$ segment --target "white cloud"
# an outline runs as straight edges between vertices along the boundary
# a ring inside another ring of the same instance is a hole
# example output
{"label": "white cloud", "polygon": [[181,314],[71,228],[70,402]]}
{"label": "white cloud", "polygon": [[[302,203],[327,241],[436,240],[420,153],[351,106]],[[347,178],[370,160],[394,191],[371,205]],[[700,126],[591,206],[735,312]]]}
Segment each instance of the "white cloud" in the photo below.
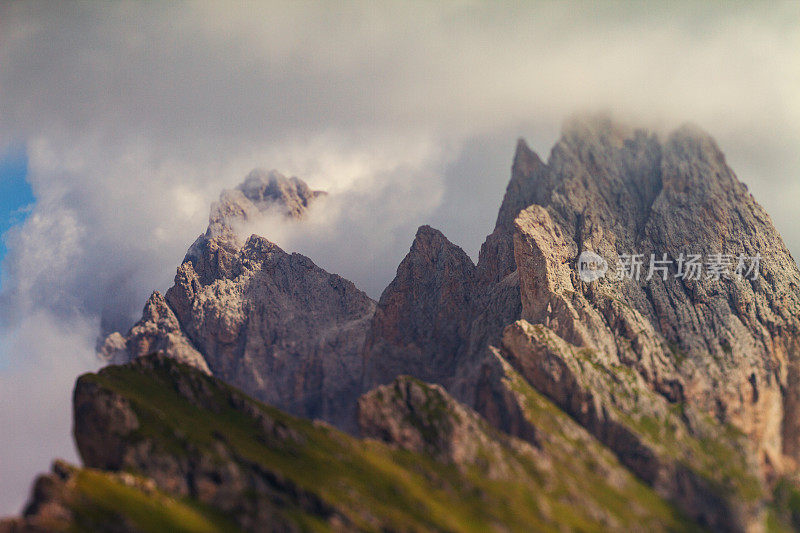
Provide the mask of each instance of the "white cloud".
{"label": "white cloud", "polygon": [[46,312],[37,312],[25,317],[11,332],[5,332],[0,339],[0,424],[3,428],[2,441],[3,452],[0,456],[0,478],[2,485],[0,492],[0,512],[6,513],[19,512],[28,495],[35,474],[46,470],[55,457],[77,462],[77,455],[69,439],[72,424],[71,395],[76,375],[97,369],[100,362],[91,354],[98,323],[81,318],[66,320]]}
{"label": "white cloud", "polygon": [[[0,145],[23,141],[29,149],[30,178],[37,201],[29,220],[10,237],[0,316],[15,333],[44,312],[55,323],[103,319],[106,329],[128,326],[153,288],[166,288],[187,246],[205,226],[208,205],[223,187],[234,187],[252,167],[275,168],[335,193],[303,230],[265,225],[265,236],[308,254],[320,265],[343,274],[375,296],[391,277],[419,224],[433,223],[474,256],[485,234],[490,232],[508,175],[515,137],[525,135],[544,158],[564,117],[576,110],[605,108],[661,129],[691,119],[714,134],[737,172],[771,214],[796,256],[800,253],[800,233],[791,201],[800,191],[800,61],[799,5],[792,3],[769,6],[630,3],[590,4],[395,3],[303,4],[293,2],[235,6],[218,3],[15,3],[0,5]],[[33,348],[8,354],[14,366],[45,357]],[[21,397],[2,410],[37,413],[36,406]],[[25,455],[23,443],[2,438],[5,456]],[[76,358],[77,350],[61,351],[59,357]],[[66,450],[67,435],[57,434]]]}

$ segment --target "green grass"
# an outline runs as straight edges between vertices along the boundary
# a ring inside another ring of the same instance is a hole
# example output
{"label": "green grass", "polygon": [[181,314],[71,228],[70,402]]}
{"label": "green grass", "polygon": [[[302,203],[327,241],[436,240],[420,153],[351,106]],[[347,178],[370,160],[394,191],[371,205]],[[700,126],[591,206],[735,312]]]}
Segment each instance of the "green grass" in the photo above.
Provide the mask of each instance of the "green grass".
{"label": "green grass", "polygon": [[[608,511],[627,529],[634,529],[647,522],[655,530],[682,531],[702,531],[681,512],[657,495],[653,489],[625,470],[612,453],[549,400],[529,385],[527,381],[508,365],[504,364],[508,387],[523,399],[525,417],[549,438],[542,438],[542,447],[559,468],[554,478],[562,486],[557,490],[582,493]],[[605,477],[607,469],[614,469],[624,473],[620,484],[610,485]],[[575,530],[598,531],[596,525],[577,523],[565,524]]]}
{"label": "green grass", "polygon": [[776,483],[773,492],[773,502],[768,511],[767,530],[777,532],[800,531],[800,486],[797,481],[785,477],[779,479]]}
{"label": "green grass", "polygon": [[[241,467],[271,472],[295,486],[301,492],[313,495],[361,531],[485,531],[500,528],[512,531],[558,531],[566,525],[576,531],[602,531],[608,529],[579,503],[584,500],[599,508],[608,509],[618,523],[633,527],[645,521],[657,530],[685,530],[691,525],[649,488],[631,477],[622,491],[608,484],[585,451],[579,457],[554,447],[548,451],[554,459],[547,469],[529,457],[506,447],[503,452],[517,469],[504,479],[490,479],[482,466],[459,468],[434,461],[430,456],[394,449],[375,441],[360,441],[331,428],[291,416],[261,403],[222,383],[175,362],[165,362],[153,370],[127,366],[106,368],[97,374],[82,377],[127,398],[142,424],[133,438],[154,441],[157,452],[169,455],[216,455],[214,443],[223,441]],[[148,503],[121,490],[93,492],[93,498],[111,508],[128,499],[134,503],[131,519],[141,520],[146,527],[169,527],[169,521],[201,527],[205,513],[179,502],[158,504],[161,513],[145,512]],[[311,532],[329,530],[326,518],[309,514],[300,501],[289,498],[276,510],[284,520]],[[537,416],[552,419],[566,416],[540,396],[536,396]],[[247,401],[274,428],[265,430],[256,418],[234,406]],[[447,416],[436,394],[430,395],[430,414],[445,424]],[[191,383],[191,395],[201,400],[194,403],[176,390],[175,382]]]}
{"label": "green grass", "polygon": [[426,457],[393,450],[379,443],[358,441],[335,430],[291,417],[275,409],[250,400],[269,417],[292,431],[296,438],[266,440],[252,419],[230,406],[228,395],[243,395],[220,383],[208,380],[220,410],[214,413],[194,407],[173,389],[168,375],[151,376],[116,366],[90,379],[129,398],[142,424],[137,438],[155,438],[167,453],[187,453],[190,445],[204,448],[210,454],[210,444],[221,436],[243,461],[257,464],[291,480],[300,488],[319,495],[327,504],[342,510],[362,530],[378,529],[376,524],[362,518],[366,515],[373,515],[392,528],[479,531],[496,521],[514,525],[521,531],[527,523],[541,522],[535,515],[535,506],[526,507],[535,498],[528,498],[524,507],[515,503],[520,493],[531,492],[521,483],[512,481],[499,490],[488,491],[483,479],[477,479],[476,486],[466,485],[454,468],[438,464]]}
{"label": "green grass", "polygon": [[629,367],[607,363],[591,350],[580,349],[565,342],[544,326],[524,324],[524,331],[535,345],[543,346],[561,360],[584,386],[601,400],[608,424],[616,424],[628,431],[663,461],[673,463],[691,472],[702,487],[731,502],[757,505],[766,495],[754,468],[747,464],[746,439],[742,433],[731,426],[720,423],[707,414],[695,413],[695,427],[690,431],[684,420],[686,405],[669,404],[655,392]]}
{"label": "green grass", "polygon": [[109,525],[123,523],[136,530],[145,533],[157,533],[168,531],[179,533],[210,533],[239,531],[236,526],[218,512],[197,503],[184,499],[176,499],[157,490],[144,490],[140,487],[125,484],[115,475],[91,469],[76,469],[74,478],[70,483],[71,492],[67,501],[74,518],[68,530],[77,531],[95,531],[108,529]]}

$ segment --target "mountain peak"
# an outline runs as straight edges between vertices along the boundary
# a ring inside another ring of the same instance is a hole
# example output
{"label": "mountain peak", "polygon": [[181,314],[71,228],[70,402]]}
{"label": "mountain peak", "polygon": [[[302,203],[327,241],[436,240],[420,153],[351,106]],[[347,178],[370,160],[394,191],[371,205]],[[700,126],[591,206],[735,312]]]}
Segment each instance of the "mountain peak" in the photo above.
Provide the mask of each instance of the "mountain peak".
{"label": "mountain peak", "polygon": [[296,177],[288,178],[276,170],[267,171],[257,168],[248,174],[244,181],[235,188],[223,190],[218,201],[212,204],[206,236],[210,238],[221,236],[229,238],[235,236],[239,227],[256,220],[269,211],[276,211],[291,219],[302,218],[314,200],[328,193],[313,190],[302,180]]}
{"label": "mountain peak", "polygon": [[470,298],[475,280],[475,265],[462,249],[448,240],[442,233],[429,226],[422,226],[418,230],[411,248],[398,267],[396,276],[382,294],[372,321],[365,349],[364,383],[366,387],[389,382],[400,373],[410,373],[427,380],[436,381],[452,373],[465,333],[469,319]]}
{"label": "mountain peak", "polygon": [[587,142],[598,141],[607,142],[611,140],[621,144],[625,139],[632,136],[634,128],[606,112],[596,113],[576,113],[567,118],[562,125],[562,141],[578,141]]}
{"label": "mountain peak", "polygon": [[716,166],[725,166],[726,162],[724,154],[719,147],[714,139],[707,131],[692,123],[686,123],[670,133],[665,144],[671,150],[680,155],[683,159],[703,161]]}
{"label": "mountain peak", "polygon": [[524,138],[520,137],[517,142],[512,169],[512,177],[528,176],[537,170],[543,163],[539,156],[533,151],[529,147]]}
{"label": "mountain peak", "polygon": [[241,251],[242,256],[250,258],[263,257],[269,254],[277,253],[280,254],[287,254],[278,245],[261,236],[253,234],[249,237]]}
{"label": "mountain peak", "polygon": [[276,170],[267,171],[262,169],[253,169],[236,189],[242,192],[244,196],[256,204],[260,211],[273,207],[280,209],[288,216],[292,218],[301,218],[312,201],[319,197],[328,194],[323,191],[317,191],[310,189],[306,182],[296,177],[288,178]]}
{"label": "mountain peak", "polygon": [[226,266],[245,244],[244,236],[248,235],[248,226],[261,219],[269,213],[277,213],[289,220],[302,219],[314,200],[327,194],[326,192],[311,190],[304,181],[296,177],[288,178],[276,170],[254,169],[236,188],[222,190],[218,201],[213,203],[210,210],[209,223],[205,233],[199,236],[189,248],[182,262],[193,262],[197,271],[206,281],[217,277],[220,270],[225,272]]}
{"label": "mountain peak", "polygon": [[406,258],[415,258],[423,256],[430,261],[436,261],[442,257],[442,254],[456,254],[462,259],[466,258],[467,261],[472,262],[461,248],[449,241],[445,235],[440,231],[428,225],[424,225],[419,227],[417,231],[409,253]]}
{"label": "mountain peak", "polygon": [[544,189],[543,179],[547,176],[547,166],[535,152],[531,150],[525,140],[520,136],[517,143],[511,171],[511,178],[507,186],[496,221],[494,230],[481,247],[478,264],[481,277],[488,281],[497,282],[515,270],[511,237],[514,220],[522,209],[535,202],[538,193]]}

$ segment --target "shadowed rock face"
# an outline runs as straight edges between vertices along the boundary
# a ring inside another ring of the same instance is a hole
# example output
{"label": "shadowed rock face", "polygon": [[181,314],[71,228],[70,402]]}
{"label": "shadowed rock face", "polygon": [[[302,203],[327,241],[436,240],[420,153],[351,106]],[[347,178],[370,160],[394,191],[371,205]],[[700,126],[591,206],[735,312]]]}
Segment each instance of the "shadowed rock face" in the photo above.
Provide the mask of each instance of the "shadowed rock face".
{"label": "shadowed rock face", "polygon": [[364,391],[376,385],[388,383],[400,374],[409,374],[444,385],[460,400],[472,403],[475,392],[475,383],[488,346],[499,341],[503,327],[519,318],[521,311],[519,284],[513,249],[513,222],[518,213],[535,200],[540,180],[544,179],[547,168],[520,138],[512,169],[512,174],[494,230],[482,246],[477,266],[458,246],[453,244],[437,230],[424,226],[419,229],[409,252],[399,267],[397,275],[381,296],[365,347]]}
{"label": "shadowed rock face", "polygon": [[463,250],[448,241],[439,231],[424,225],[418,231],[410,251],[398,267],[397,275],[382,295],[373,318],[364,353],[364,389],[369,390],[372,386],[390,381],[400,373],[415,375],[424,380],[439,382],[452,376],[456,369],[459,354],[463,352],[469,340],[472,300],[475,289],[475,266]]}
{"label": "shadowed rock face", "polygon": [[195,270],[193,262],[187,261],[178,270],[174,286],[167,291],[166,299],[181,324],[185,334],[204,356],[209,368],[214,375],[269,403],[308,417],[326,419],[344,427],[352,427],[355,400],[360,392],[361,352],[369,319],[374,311],[374,303],[350,282],[319,268],[309,259],[299,254],[288,254],[265,239],[253,235],[240,251],[229,259],[230,273],[206,284]]}

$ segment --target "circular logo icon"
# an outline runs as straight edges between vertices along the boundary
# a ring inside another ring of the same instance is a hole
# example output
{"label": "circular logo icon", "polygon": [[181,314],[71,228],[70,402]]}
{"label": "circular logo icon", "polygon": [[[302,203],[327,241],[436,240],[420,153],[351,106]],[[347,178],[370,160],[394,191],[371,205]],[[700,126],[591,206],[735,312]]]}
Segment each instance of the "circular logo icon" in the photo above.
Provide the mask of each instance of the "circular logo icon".
{"label": "circular logo icon", "polygon": [[587,283],[592,282],[604,276],[608,269],[608,265],[607,261],[594,252],[588,251],[584,251],[579,256],[577,264],[578,273],[581,280]]}

